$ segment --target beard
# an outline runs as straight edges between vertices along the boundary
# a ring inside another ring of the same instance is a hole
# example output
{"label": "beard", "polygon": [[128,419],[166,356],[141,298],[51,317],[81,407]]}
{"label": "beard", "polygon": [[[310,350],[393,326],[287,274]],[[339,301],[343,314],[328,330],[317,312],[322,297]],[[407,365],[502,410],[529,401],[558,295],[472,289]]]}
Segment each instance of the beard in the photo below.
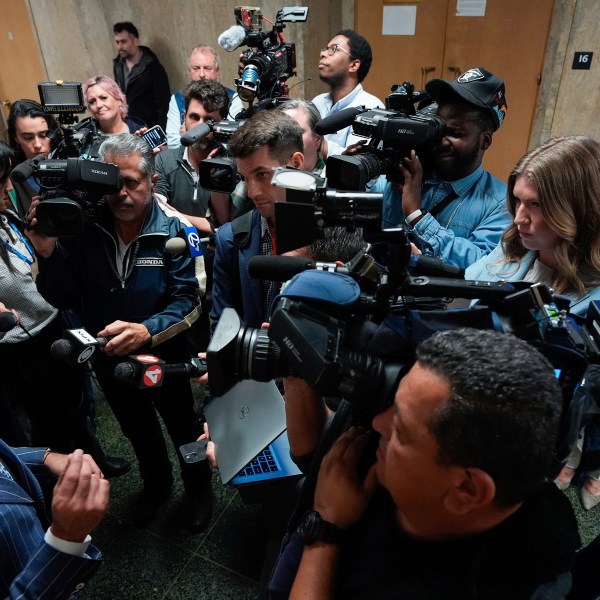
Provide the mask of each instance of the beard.
{"label": "beard", "polygon": [[442,180],[451,181],[461,179],[474,171],[480,163],[479,149],[477,147],[467,153],[457,153],[455,152],[449,153],[445,156],[441,156],[439,152],[434,152],[432,158],[432,165],[435,172]]}
{"label": "beard", "polygon": [[321,81],[328,85],[329,87],[334,88],[340,87],[344,83],[345,79],[345,73],[333,73],[329,75],[325,75],[321,74],[319,76]]}
{"label": "beard", "polygon": [[201,152],[205,152],[207,153],[217,148],[218,146],[215,140],[211,137],[209,138],[204,138],[197,141],[192,147],[194,151]]}

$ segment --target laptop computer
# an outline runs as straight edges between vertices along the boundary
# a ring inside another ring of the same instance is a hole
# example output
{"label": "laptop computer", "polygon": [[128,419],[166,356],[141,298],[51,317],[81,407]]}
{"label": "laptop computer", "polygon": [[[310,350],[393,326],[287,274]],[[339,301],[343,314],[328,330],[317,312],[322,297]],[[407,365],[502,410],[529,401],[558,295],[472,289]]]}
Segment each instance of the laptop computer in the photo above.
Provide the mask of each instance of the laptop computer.
{"label": "laptop computer", "polygon": [[242,380],[222,396],[212,398],[204,407],[205,416],[209,427],[211,438],[215,444],[215,451],[221,477],[224,484],[231,483],[237,486],[301,474],[289,457],[289,444],[285,430],[286,426],[284,401],[274,381],[260,382],[249,380]]}

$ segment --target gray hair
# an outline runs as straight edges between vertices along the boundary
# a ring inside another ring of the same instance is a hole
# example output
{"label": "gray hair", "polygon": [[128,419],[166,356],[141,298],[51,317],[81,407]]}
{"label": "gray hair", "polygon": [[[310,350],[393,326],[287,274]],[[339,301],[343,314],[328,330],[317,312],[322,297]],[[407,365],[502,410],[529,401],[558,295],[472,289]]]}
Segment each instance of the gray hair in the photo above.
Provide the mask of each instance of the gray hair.
{"label": "gray hair", "polygon": [[312,101],[301,99],[293,99],[284,102],[277,108],[282,111],[302,109],[307,113],[312,131],[316,134],[315,128],[317,123],[322,119],[322,117],[317,107]]}
{"label": "gray hair", "polygon": [[190,59],[192,55],[196,52],[209,53],[213,55],[215,59],[215,64],[217,69],[220,70],[220,61],[219,57],[217,53],[211,46],[203,44],[199,44],[194,47],[190,53],[190,57],[188,58],[187,65],[188,69],[190,66]]}
{"label": "gray hair", "polygon": [[124,133],[116,135],[109,136],[101,145],[99,149],[99,158],[104,161],[107,156],[129,156],[136,153],[140,154],[139,170],[145,176],[149,178],[154,174],[154,170],[155,161],[152,149],[148,143],[140,137],[129,133]]}

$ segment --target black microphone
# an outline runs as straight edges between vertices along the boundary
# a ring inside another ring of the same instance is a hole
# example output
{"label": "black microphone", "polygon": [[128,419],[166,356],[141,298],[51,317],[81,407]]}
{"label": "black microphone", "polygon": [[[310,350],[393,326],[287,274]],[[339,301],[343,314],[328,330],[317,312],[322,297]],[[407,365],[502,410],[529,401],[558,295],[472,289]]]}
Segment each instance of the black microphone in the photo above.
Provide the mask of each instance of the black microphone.
{"label": "black microphone", "polygon": [[188,378],[201,376],[207,372],[207,364],[205,359],[193,358],[187,363],[177,363],[167,364],[160,359],[151,355],[136,355],[130,356],[127,362],[118,363],[114,370],[114,377],[118,382],[130,384],[141,389],[146,389],[162,386],[164,375],[173,376],[183,376]]}
{"label": "black microphone", "polygon": [[180,141],[181,145],[187,147],[191,146],[198,141],[206,137],[212,130],[211,126],[207,123],[201,123],[191,129],[181,136]]}
{"label": "black microphone", "polygon": [[18,320],[14,313],[10,312],[2,312],[0,315],[0,333],[8,332],[17,324]]}
{"label": "black microphone", "polygon": [[315,130],[319,135],[322,135],[334,133],[351,125],[357,116],[367,110],[365,106],[360,106],[358,107],[346,108],[325,117],[316,123]]}
{"label": "black microphone", "polygon": [[52,343],[50,350],[52,356],[57,359],[66,361],[72,364],[82,364],[89,360],[95,351],[96,347],[102,347],[106,345],[110,338],[102,337],[96,338],[92,336],[84,329],[71,329],[66,331],[68,338],[61,338]]}
{"label": "black microphone", "polygon": [[241,25],[233,25],[221,34],[219,36],[217,41],[220,46],[228,52],[232,52],[244,43],[246,39],[246,31]]}
{"label": "black microphone", "polygon": [[409,267],[412,273],[419,275],[425,275],[437,277],[464,278],[465,270],[449,263],[447,263],[440,259],[425,255],[411,255],[409,262]]}
{"label": "black microphone", "polygon": [[335,263],[315,262],[310,259],[296,256],[279,256],[266,255],[251,257],[248,264],[248,271],[251,277],[269,281],[277,281],[282,282],[287,281],[297,274],[309,269],[318,269],[339,272],[337,273],[349,274],[349,270],[345,267],[336,265]]}

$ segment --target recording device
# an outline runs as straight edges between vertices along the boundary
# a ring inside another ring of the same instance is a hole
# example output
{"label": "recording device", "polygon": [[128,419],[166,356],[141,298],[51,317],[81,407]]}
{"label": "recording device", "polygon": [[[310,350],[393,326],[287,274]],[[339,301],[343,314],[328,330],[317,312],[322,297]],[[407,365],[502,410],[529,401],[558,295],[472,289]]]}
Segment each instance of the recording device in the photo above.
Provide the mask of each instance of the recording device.
{"label": "recording device", "polygon": [[206,460],[206,449],[209,439],[205,439],[185,444],[179,447],[179,451],[184,461],[188,464],[198,463]]}
{"label": "recording device", "polygon": [[149,129],[143,134],[140,137],[146,141],[150,146],[153,149],[163,145],[167,143],[167,137],[164,131],[160,125],[155,125]]}
{"label": "recording device", "polygon": [[207,372],[206,361],[198,358],[193,358],[187,363],[168,364],[158,357],[147,354],[129,356],[126,362],[122,362],[116,365],[114,372],[114,377],[118,382],[127,383],[139,389],[148,389],[162,387],[164,376],[180,376],[188,378],[201,376]]}
{"label": "recording device", "polygon": [[45,112],[57,115],[59,128],[49,134],[52,149],[49,158],[54,159],[74,158],[93,155],[92,149],[100,144],[101,137],[96,127],[96,122],[92,119],[86,119],[80,124],[77,115],[86,111],[82,87],[81,83],[77,82],[58,80],[54,82],[43,82],[37,85],[41,104]]}
{"label": "recording device", "polygon": [[240,60],[243,67],[240,77],[235,80],[239,97],[251,106],[255,100],[262,100],[287,97],[289,92],[286,82],[289,77],[295,76],[296,58],[295,43],[285,43],[282,33],[286,23],[307,21],[308,7],[284,7],[278,11],[271,31],[266,32],[262,30],[263,18],[260,7],[239,6],[234,9],[236,24],[221,34],[218,39],[219,45],[230,52],[245,44],[251,48],[243,51]]}
{"label": "recording device", "polygon": [[278,255],[305,246],[322,237],[324,227],[337,225],[343,226],[352,231],[359,227],[367,234],[380,231],[382,215],[383,194],[359,192],[343,192],[327,187],[328,180],[310,172],[284,167],[275,169],[271,185],[286,187],[286,202],[275,202],[275,213],[277,225],[276,243]]}
{"label": "recording device", "polygon": [[176,237],[168,239],[165,244],[165,249],[172,257],[183,253],[188,257],[194,258],[202,256],[202,239],[197,229],[191,225],[180,230]]}
{"label": "recording device", "polygon": [[4,333],[10,331],[17,324],[18,320],[15,314],[11,312],[0,312],[0,333]]}
{"label": "recording device", "polygon": [[[364,190],[368,182],[384,174],[388,181],[402,181],[402,174],[399,167],[405,157],[410,156],[410,151],[414,149],[426,169],[430,162],[430,155],[436,142],[442,138],[446,130],[445,121],[436,114],[437,105],[433,103],[424,106],[429,97],[423,92],[414,92],[414,85],[405,81],[402,85],[393,85],[391,94],[385,99],[386,109],[366,109],[362,107],[347,109],[324,119],[317,126],[317,132],[331,132],[351,125],[355,135],[371,139],[357,155],[336,155],[328,157],[326,163],[329,182],[333,187],[346,190]],[[414,107],[417,102],[421,102],[419,110]]]}
{"label": "recording device", "polygon": [[82,364],[88,361],[94,353],[97,347],[104,347],[108,342],[110,338],[102,337],[97,338],[88,333],[84,328],[66,330],[66,337],[56,340],[51,346],[50,350],[53,357],[57,359],[64,360],[71,364]]}
{"label": "recording device", "polygon": [[104,195],[118,192],[123,185],[117,165],[80,158],[48,159],[37,157],[26,161],[15,167],[12,174],[16,181],[22,182],[33,176],[40,186],[41,201],[36,210],[37,228],[43,235],[60,237],[75,236],[83,233],[85,222],[95,220],[104,202]]}

